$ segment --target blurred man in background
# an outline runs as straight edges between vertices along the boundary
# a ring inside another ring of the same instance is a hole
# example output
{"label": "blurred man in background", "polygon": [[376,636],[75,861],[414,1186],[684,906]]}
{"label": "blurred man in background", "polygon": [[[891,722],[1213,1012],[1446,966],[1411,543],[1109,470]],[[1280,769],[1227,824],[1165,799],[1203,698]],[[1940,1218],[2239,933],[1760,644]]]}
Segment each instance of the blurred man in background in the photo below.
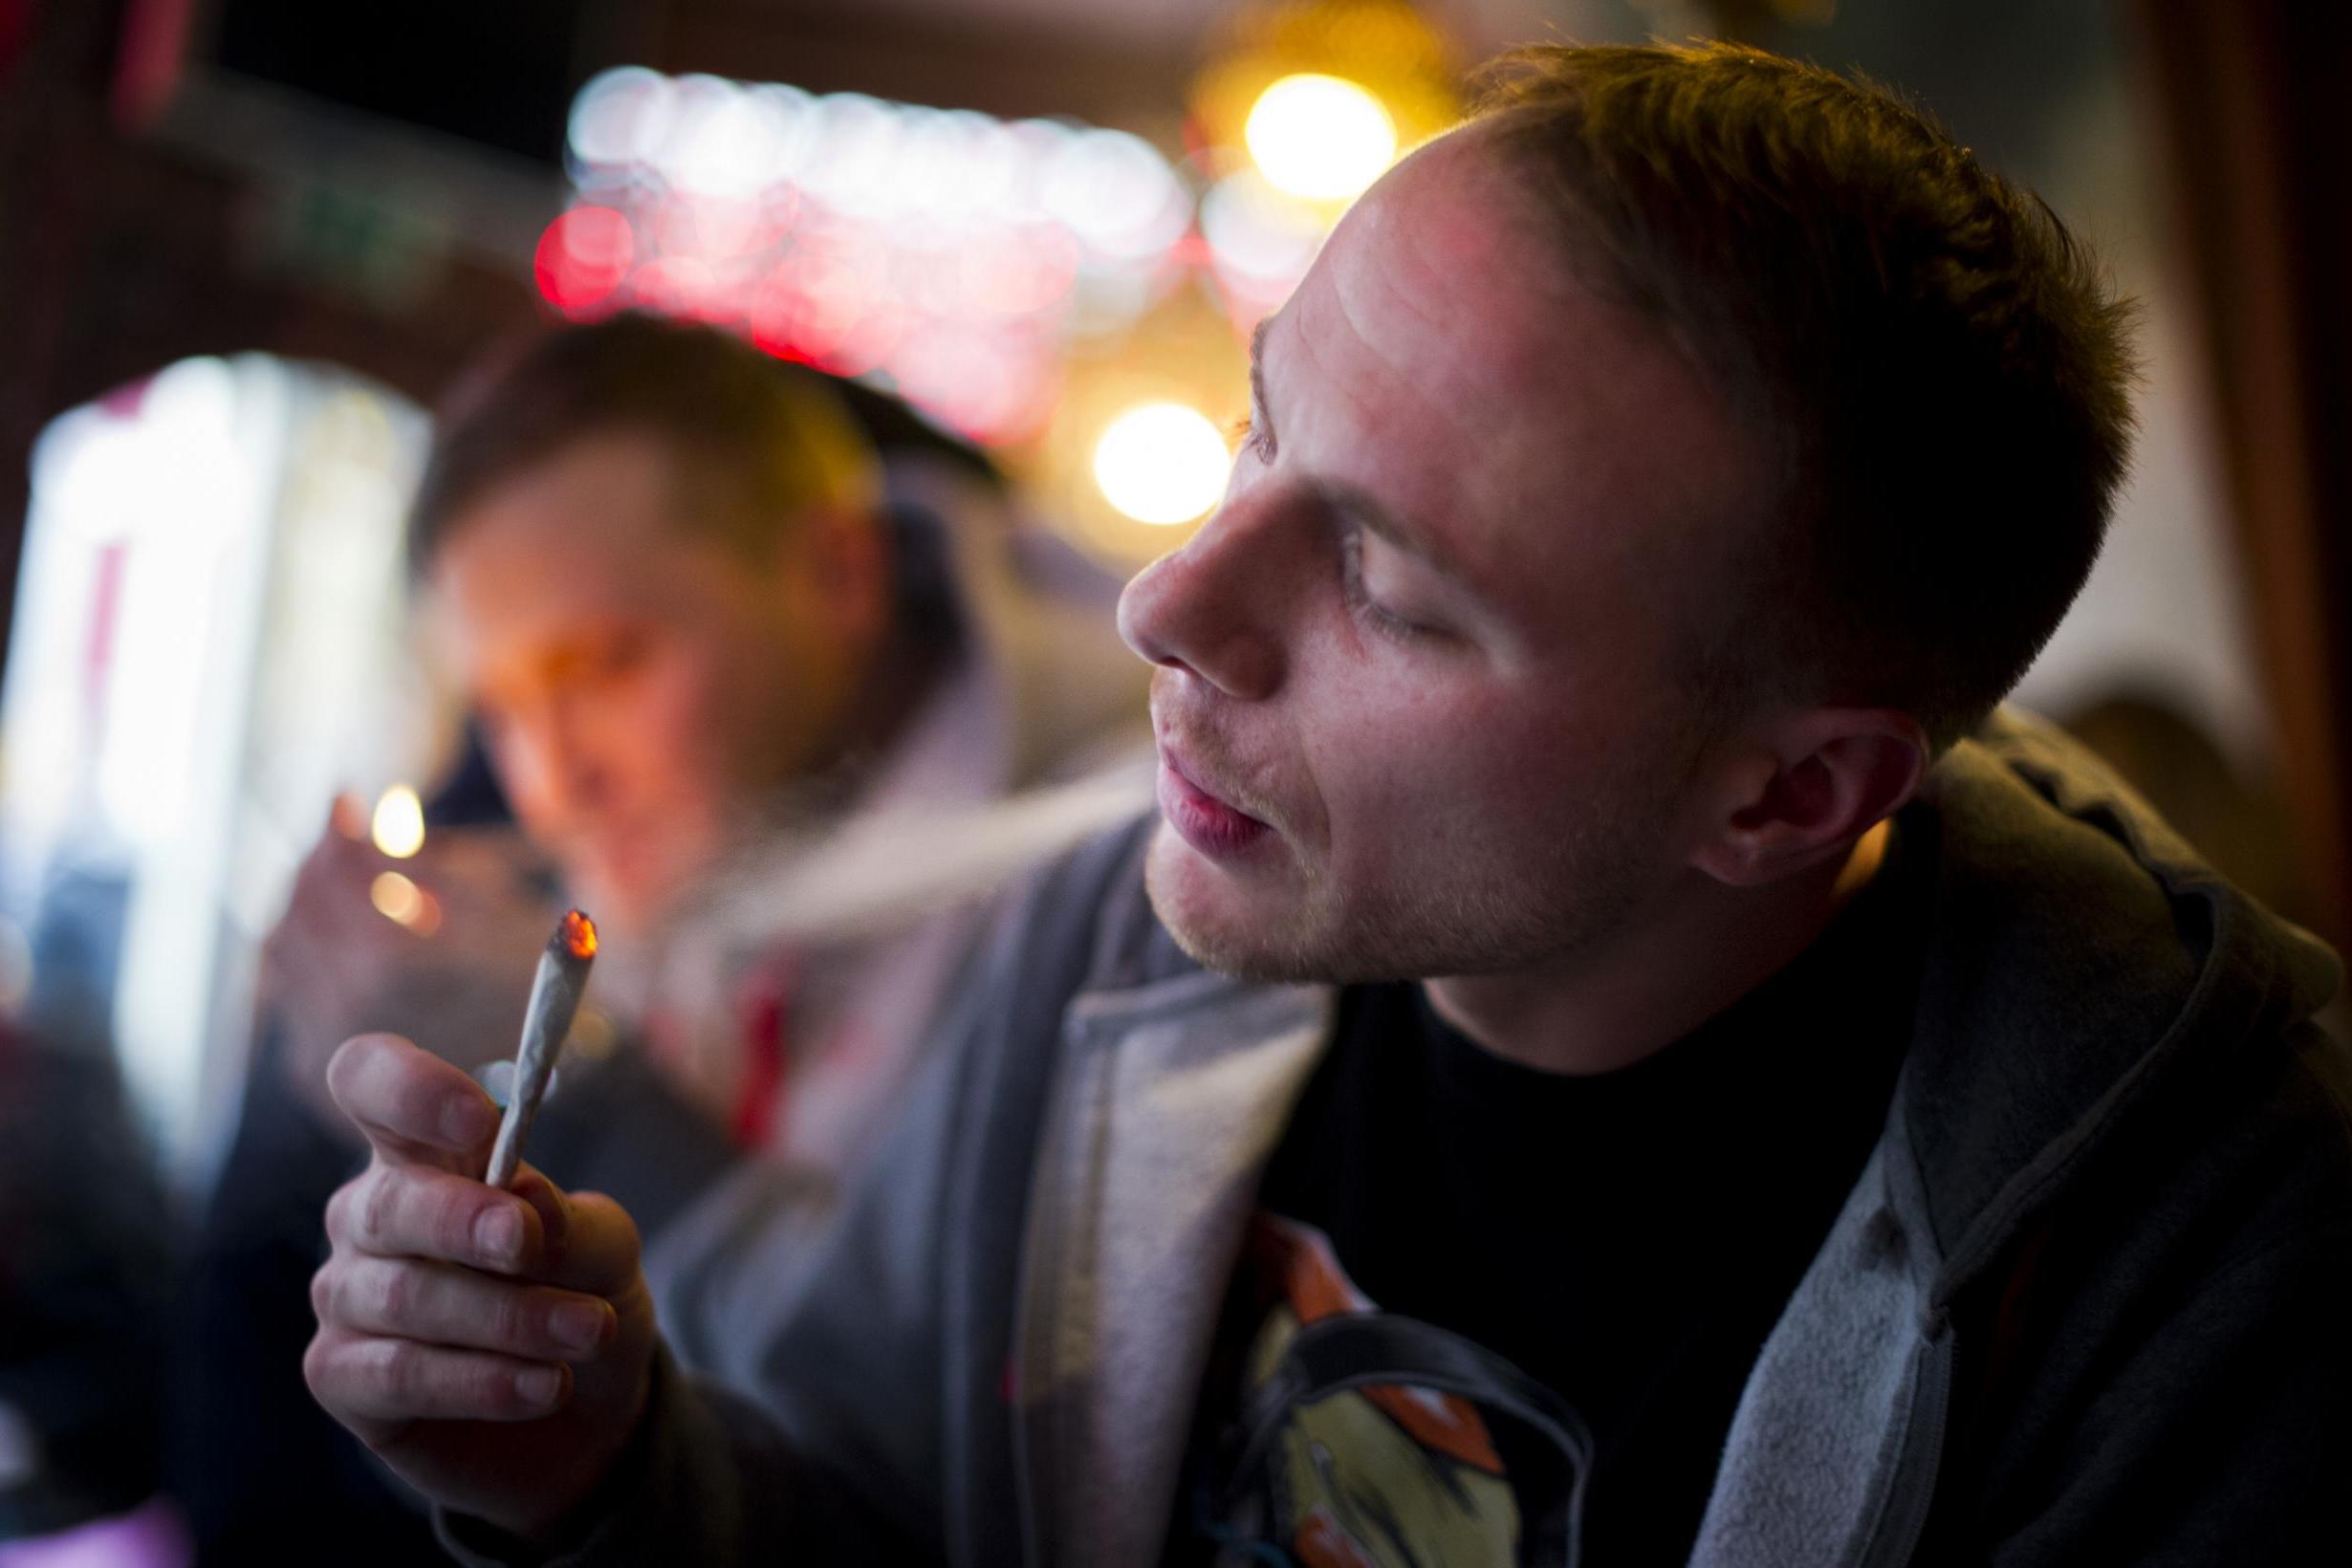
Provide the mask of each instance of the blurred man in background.
{"label": "blurred man in background", "polygon": [[[1139,739],[1143,686],[1109,625],[1114,584],[1011,518],[988,465],[874,394],[834,385],[714,330],[626,316],[559,331],[475,376],[447,412],[412,515],[411,553],[433,646],[460,683],[515,830],[429,831],[423,852],[397,861],[375,850],[347,807],[304,867],[266,961],[280,1036],[263,1056],[212,1212],[191,1365],[204,1390],[187,1431],[185,1491],[208,1555],[234,1561],[373,1509],[381,1528],[351,1548],[395,1560],[422,1550],[415,1517],[354,1464],[324,1476],[341,1440],[299,1387],[320,1201],[347,1174],[358,1146],[328,1128],[322,1069],[336,1043],[369,1028],[466,1044],[468,1070],[509,1053],[534,957],[557,911],[548,878],[601,926],[596,1018],[541,1120],[536,1152],[569,1179],[624,1195],[656,1234],[677,1219],[667,1277],[690,1274],[739,1206],[810,1205],[857,1156],[913,1065],[925,1027],[966,962],[979,915],[940,900],[838,933],[797,909],[781,943],[725,890],[751,875],[775,880],[846,823],[911,831],[1076,770]],[[370,888],[388,872],[410,880],[418,903],[381,913]],[[284,1394],[282,1410],[255,1419],[256,1390]]]}
{"label": "blurred man in background", "polygon": [[376,1158],[335,1200],[309,1378],[328,1407],[451,1511],[449,1537],[482,1562],[1487,1563],[1818,1568],[1819,1564],[2291,1562],[2343,1555],[2335,1487],[2352,1459],[2352,1073],[2309,1017],[2341,978],[2334,955],[2216,876],[2092,759],[2043,725],[1993,711],[2085,581],[2129,447],[2129,316],[2057,221],[1893,96],[1752,51],[1537,49],[1481,118],[1407,157],[1354,207],[1257,342],[1252,439],[1214,517],[1127,588],[1121,624],[1153,670],[1162,816],[1071,857],[1009,922],[965,1031],[808,1270],[784,1274],[756,1407],[681,1374],[660,1344],[624,1210],[531,1176],[512,1193],[468,1177],[495,1118],[469,1078],[400,1039],[351,1041],[329,1075]]}

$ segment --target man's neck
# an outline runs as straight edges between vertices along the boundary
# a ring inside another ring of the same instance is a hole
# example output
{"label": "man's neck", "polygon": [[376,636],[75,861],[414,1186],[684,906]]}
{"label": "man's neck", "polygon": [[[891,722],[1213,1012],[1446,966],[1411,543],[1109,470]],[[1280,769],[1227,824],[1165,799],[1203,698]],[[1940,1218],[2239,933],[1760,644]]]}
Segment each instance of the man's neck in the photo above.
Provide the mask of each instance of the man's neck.
{"label": "man's neck", "polygon": [[[904,627],[893,626],[881,640],[825,739],[800,775],[771,798],[787,823],[803,832],[825,832],[837,817],[856,805],[883,759],[894,750],[953,660],[952,650],[908,634]],[[775,811],[756,823],[754,831],[772,831]]]}
{"label": "man's neck", "polygon": [[1709,882],[1664,918],[1649,922],[1623,942],[1568,968],[1543,967],[1502,974],[1425,981],[1425,989],[1437,1013],[1483,1049],[1520,1065],[1570,1075],[1594,1075],[1628,1067],[1673,1043],[1744,996],[1811,946],[1841,907],[1875,877],[1884,857],[1891,823],[1882,822],[1859,839],[1846,857],[1761,888],[1732,889]]}

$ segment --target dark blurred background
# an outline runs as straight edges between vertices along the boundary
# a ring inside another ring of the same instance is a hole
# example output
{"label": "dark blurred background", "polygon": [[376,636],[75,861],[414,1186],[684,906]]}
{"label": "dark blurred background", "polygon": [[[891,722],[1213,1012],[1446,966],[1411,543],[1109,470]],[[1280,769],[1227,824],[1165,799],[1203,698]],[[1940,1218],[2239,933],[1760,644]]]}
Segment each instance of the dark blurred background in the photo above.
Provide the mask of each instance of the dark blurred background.
{"label": "dark blurred background", "polygon": [[[78,1106],[48,1131],[155,1180],[120,1188],[159,1214],[200,1196],[236,1106],[255,947],[333,788],[397,793],[446,762],[454,718],[409,648],[399,607],[398,522],[436,398],[484,346],[534,321],[641,307],[718,321],[773,352],[890,389],[996,457],[1035,510],[1090,553],[1123,569],[1173,544],[1221,486],[1249,328],[1280,300],[1352,192],[1458,110],[1472,64],[1512,42],[1731,36],[1867,74],[1916,94],[1991,164],[2037,187],[2147,307],[2142,446],[2105,559],[2020,696],[2092,740],[2233,877],[2341,945],[2352,931],[2352,653],[2347,653],[2352,137],[2352,8],[2277,0],[1308,0],[1296,4],[1113,0],[439,0],[358,8],[287,0],[0,0],[0,619],[9,642],[0,747],[0,1000],[53,1046],[0,1045],[0,1147],[31,1160],[10,1105]],[[83,1318],[0,1319],[0,1542],[128,1514],[124,1561],[170,1561],[170,1526],[138,1514],[140,1478],[33,1497],[27,1432],[46,1419],[139,1429],[137,1387],[64,1394],[8,1370]],[[0,1164],[0,1285],[41,1269],[120,1303],[152,1287],[158,1243],[111,1200],[71,1225],[85,1252],[29,1265],[26,1187]]]}

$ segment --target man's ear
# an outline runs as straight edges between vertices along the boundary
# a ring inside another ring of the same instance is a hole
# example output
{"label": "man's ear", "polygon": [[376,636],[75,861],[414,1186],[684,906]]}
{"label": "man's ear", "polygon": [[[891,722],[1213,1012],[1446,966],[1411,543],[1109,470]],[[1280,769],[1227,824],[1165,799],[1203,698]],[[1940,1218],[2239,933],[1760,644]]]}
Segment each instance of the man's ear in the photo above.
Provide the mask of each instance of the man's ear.
{"label": "man's ear", "polygon": [[1844,854],[1865,832],[1911,799],[1927,771],[1929,748],[1922,727],[1913,716],[1896,709],[1814,708],[1776,723],[1718,767],[1700,839],[1689,863],[1730,886],[1759,886]]}
{"label": "man's ear", "polygon": [[887,531],[877,516],[852,510],[826,508],[809,512],[798,523],[805,532],[798,557],[828,618],[842,631],[860,637],[877,634],[888,622],[893,609],[892,580],[893,570]]}

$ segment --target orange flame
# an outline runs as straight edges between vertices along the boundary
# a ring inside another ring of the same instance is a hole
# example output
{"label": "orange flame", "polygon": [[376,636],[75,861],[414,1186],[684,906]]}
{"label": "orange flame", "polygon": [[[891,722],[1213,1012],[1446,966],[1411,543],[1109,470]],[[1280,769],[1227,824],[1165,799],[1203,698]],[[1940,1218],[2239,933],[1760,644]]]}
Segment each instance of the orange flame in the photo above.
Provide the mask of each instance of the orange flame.
{"label": "orange flame", "polygon": [[571,909],[562,917],[561,931],[566,946],[575,957],[585,960],[594,957],[598,947],[598,936],[593,922],[578,909]]}

